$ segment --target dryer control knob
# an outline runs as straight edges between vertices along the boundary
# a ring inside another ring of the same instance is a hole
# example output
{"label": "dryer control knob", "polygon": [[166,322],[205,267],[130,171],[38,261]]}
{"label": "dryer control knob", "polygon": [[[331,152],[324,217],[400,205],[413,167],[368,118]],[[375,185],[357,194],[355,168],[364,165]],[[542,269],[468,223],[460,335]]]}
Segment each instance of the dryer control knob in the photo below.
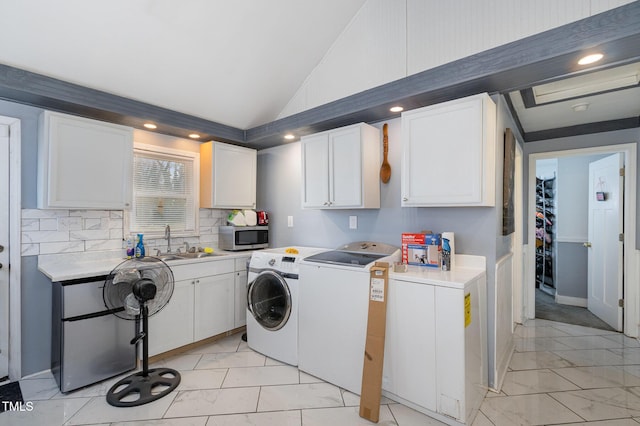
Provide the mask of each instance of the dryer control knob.
{"label": "dryer control knob", "polygon": [[271,259],[270,259],[268,263],[270,266],[274,266],[274,265],[276,262],[277,261],[273,258]]}

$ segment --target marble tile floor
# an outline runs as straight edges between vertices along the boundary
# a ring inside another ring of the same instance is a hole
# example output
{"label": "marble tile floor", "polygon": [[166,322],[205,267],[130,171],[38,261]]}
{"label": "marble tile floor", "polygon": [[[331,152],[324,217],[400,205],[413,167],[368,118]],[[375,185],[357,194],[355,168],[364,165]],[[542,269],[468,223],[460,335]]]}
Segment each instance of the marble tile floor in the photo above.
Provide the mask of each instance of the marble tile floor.
{"label": "marble tile floor", "polygon": [[[33,411],[0,413],[0,426],[112,425],[187,426],[333,426],[372,425],[358,416],[359,397],[289,366],[252,351],[236,334],[214,343],[158,362],[151,366],[166,366],[180,371],[183,378],[178,389],[160,400],[136,408],[115,408],[107,404],[104,395],[116,378],[65,395],[60,393],[50,373],[45,373],[20,381],[24,400],[33,402]],[[514,353],[500,393],[489,392],[472,426],[531,425],[565,425],[624,426],[640,424],[640,342],[613,332],[543,320],[533,320],[516,328]],[[443,425],[438,421],[383,397],[379,425]]]}

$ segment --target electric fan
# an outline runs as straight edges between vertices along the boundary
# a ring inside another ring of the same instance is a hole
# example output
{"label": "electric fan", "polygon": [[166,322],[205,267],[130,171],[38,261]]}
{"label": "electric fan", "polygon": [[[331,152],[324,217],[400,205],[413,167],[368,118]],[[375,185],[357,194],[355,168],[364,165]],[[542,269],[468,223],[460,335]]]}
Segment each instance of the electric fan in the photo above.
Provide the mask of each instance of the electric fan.
{"label": "electric fan", "polygon": [[[136,336],[131,340],[131,344],[135,345],[142,340],[143,354],[143,369],[120,380],[111,387],[106,396],[108,404],[118,407],[128,407],[142,405],[161,398],[176,388],[180,382],[180,375],[177,371],[167,368],[148,369],[148,317],[158,312],[167,304],[173,293],[174,279],[171,269],[161,259],[150,257],[129,259],[118,265],[107,277],[103,291],[103,297],[106,307],[119,318],[136,321]],[[139,330],[140,318],[142,322],[142,331]]]}

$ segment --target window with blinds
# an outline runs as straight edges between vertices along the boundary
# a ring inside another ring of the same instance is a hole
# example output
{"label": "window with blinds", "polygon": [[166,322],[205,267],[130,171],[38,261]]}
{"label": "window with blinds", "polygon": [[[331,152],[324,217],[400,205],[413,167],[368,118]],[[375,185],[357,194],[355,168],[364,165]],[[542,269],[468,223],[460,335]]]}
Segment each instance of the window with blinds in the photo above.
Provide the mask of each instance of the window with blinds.
{"label": "window with blinds", "polygon": [[197,235],[198,207],[199,154],[188,152],[179,152],[160,147],[135,145],[134,154],[133,191],[133,202],[129,217],[129,233],[143,233],[147,235],[164,235],[165,226],[170,224],[172,235],[192,236]]}

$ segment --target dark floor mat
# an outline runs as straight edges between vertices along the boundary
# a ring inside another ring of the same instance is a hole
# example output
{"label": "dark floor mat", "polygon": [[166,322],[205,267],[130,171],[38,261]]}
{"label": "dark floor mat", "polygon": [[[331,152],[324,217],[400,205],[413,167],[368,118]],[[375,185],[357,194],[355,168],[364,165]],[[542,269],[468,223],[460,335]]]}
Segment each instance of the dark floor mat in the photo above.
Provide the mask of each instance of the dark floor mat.
{"label": "dark floor mat", "polygon": [[0,413],[5,412],[5,406],[4,402],[7,401],[14,403],[24,403],[19,383],[20,382],[12,382],[7,384],[0,386]]}
{"label": "dark floor mat", "polygon": [[613,328],[590,312],[587,308],[559,304],[555,302],[554,297],[539,289],[536,289],[536,296],[535,317],[537,318],[577,325],[612,331],[616,331]]}

